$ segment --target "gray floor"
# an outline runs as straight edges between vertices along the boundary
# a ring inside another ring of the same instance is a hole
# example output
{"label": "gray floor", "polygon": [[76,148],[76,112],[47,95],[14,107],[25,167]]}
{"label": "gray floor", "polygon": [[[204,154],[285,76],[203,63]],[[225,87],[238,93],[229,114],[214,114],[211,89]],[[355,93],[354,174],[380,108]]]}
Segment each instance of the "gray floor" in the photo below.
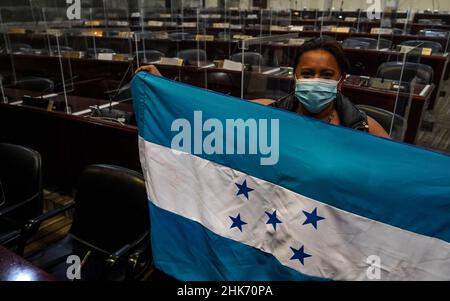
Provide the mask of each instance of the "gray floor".
{"label": "gray floor", "polygon": [[447,91],[446,92],[445,96],[439,98],[437,102],[433,111],[428,112],[425,118],[431,120],[433,123],[433,130],[431,131],[421,130],[418,134],[416,142],[417,145],[450,154],[450,87],[450,82],[448,81],[442,85],[441,90]]}

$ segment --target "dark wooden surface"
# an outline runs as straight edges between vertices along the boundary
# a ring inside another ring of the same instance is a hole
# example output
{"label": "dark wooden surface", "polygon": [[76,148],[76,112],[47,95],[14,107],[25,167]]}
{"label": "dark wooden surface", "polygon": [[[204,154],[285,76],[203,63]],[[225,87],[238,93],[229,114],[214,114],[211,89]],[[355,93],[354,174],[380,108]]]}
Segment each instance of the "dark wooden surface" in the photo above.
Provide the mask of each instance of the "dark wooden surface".
{"label": "dark wooden surface", "polygon": [[56,281],[56,279],[51,275],[33,265],[21,257],[7,249],[1,246],[0,247],[0,281]]}
{"label": "dark wooden surface", "polygon": [[[104,91],[114,89],[121,80],[130,63],[126,62],[100,61],[91,59],[63,59],[64,75],[66,79],[76,76],[75,82],[81,82],[76,86],[73,94],[81,96],[96,97],[105,97]],[[237,41],[224,41],[198,42],[193,40],[181,41],[174,41],[166,39],[145,39],[138,44],[140,51],[145,43],[145,49],[152,49],[161,51],[167,56],[172,57],[176,56],[179,50],[199,48],[205,50],[208,55],[208,60],[212,61],[216,59],[227,59],[233,54],[241,51]],[[1,55],[0,60],[0,71],[6,79],[13,77],[11,71],[14,64],[17,75],[34,74],[39,70],[45,70],[46,73],[57,81],[61,81],[61,69],[57,58],[53,57],[26,55]],[[376,76],[378,68],[382,63],[389,61],[403,60],[403,55],[396,51],[349,49],[344,49],[352,67],[351,74],[356,75]],[[298,52],[299,46],[294,45],[267,44],[251,46],[249,50],[262,53],[269,64],[277,63],[281,66],[287,66],[291,67],[295,64],[294,60]],[[448,69],[449,55],[434,54],[430,56],[407,57],[407,60],[431,66],[434,72],[434,83],[436,87],[435,92],[430,102],[431,107],[435,104],[442,80],[447,80],[450,75],[450,67]],[[127,39],[105,37],[95,39],[96,46],[110,48],[121,53],[130,53],[135,50]],[[437,41],[446,46],[449,40],[442,38],[421,37],[414,35],[404,35],[386,36],[380,35],[384,38],[391,39],[394,45],[407,40],[425,39]],[[93,46],[93,38],[73,36],[67,38],[67,43],[76,49],[83,50]],[[18,42],[29,43],[34,47],[45,47],[45,39],[24,35],[13,35]],[[330,34],[340,41],[351,36],[356,36],[378,38],[378,35],[355,33],[350,34],[344,33],[323,33]],[[319,32],[306,32],[301,33],[302,37],[310,38],[318,36]],[[256,31],[252,33],[256,36],[260,33]],[[134,62],[133,69],[138,65]],[[220,32],[215,30],[214,34]]]}
{"label": "dark wooden surface", "polygon": [[423,114],[435,90],[435,86],[431,85],[428,90],[424,95],[420,95],[421,91],[426,87],[420,85],[416,86],[415,89],[414,94],[402,93],[404,92],[389,91],[363,86],[360,85],[360,77],[356,76],[353,76],[347,79],[347,84],[343,85],[342,89],[342,93],[350,99],[354,104],[361,104],[370,105],[385,109],[394,113],[395,104],[397,103],[397,111],[400,106],[405,106],[405,110],[409,105],[409,112],[406,117],[407,127],[405,134],[404,141],[408,143],[414,144],[416,143],[417,133],[421,124]]}
{"label": "dark wooden surface", "polygon": [[[110,61],[106,61],[90,59],[71,59],[63,58],[62,61],[63,70],[61,71],[60,63],[58,57],[42,56],[19,54],[9,55],[0,54],[0,72],[4,79],[4,87],[8,87],[8,82],[13,82],[13,64],[17,79],[27,76],[40,76],[49,78],[55,82],[55,90],[61,93],[63,89],[62,80],[62,73],[63,73],[67,90],[73,95],[82,96],[93,98],[108,99],[107,91],[117,89],[125,73],[128,71],[127,81],[131,78],[131,74],[135,67],[132,62]],[[71,84],[72,80],[74,83],[73,92]]]}
{"label": "dark wooden surface", "polygon": [[69,115],[61,112],[49,112],[43,109],[5,104],[0,103],[0,123],[5,130],[0,131],[0,141],[14,143],[30,147],[40,152],[42,157],[44,182],[49,185],[55,185],[65,191],[70,193],[82,170],[90,164],[113,164],[129,168],[137,171],[141,171],[139,159],[137,128],[133,126],[122,125],[112,122],[80,116]]}

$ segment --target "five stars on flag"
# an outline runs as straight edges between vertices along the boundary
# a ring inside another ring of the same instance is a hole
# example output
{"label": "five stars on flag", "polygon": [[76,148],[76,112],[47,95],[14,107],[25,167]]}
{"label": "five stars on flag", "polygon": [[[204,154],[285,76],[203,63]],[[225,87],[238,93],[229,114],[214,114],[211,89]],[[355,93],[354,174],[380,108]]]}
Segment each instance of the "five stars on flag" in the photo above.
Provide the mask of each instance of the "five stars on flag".
{"label": "five stars on flag", "polygon": [[[325,217],[319,216],[317,212],[317,207],[310,212],[303,210],[302,211],[306,219],[302,225],[306,225],[310,224],[317,230],[318,222],[325,219]],[[298,250],[293,247],[290,248],[294,254],[289,260],[298,260],[304,266],[304,259],[313,256],[304,251],[304,244]],[[235,183],[238,189],[236,196],[244,195],[247,200],[249,200],[249,193],[255,190],[247,186],[247,182],[245,178],[242,184]],[[264,211],[268,218],[267,224],[271,224],[276,232],[277,224],[281,224],[283,223],[277,216],[277,212],[275,209],[272,213]],[[236,217],[230,216],[228,217],[233,221],[230,229],[234,228],[238,228],[242,233],[243,231],[242,226],[248,224],[243,220],[241,219],[241,215],[239,212]]]}

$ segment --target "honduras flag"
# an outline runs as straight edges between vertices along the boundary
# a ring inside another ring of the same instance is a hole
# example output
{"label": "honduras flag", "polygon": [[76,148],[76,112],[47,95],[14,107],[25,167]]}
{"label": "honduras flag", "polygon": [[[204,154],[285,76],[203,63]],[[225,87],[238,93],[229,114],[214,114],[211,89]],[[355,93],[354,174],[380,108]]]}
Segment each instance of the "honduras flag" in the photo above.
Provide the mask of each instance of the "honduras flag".
{"label": "honduras flag", "polygon": [[331,126],[320,121],[183,84],[141,72],[132,80],[132,90],[139,133],[140,158],[145,177],[150,207],[152,248],[155,267],[180,280],[450,280],[450,157],[437,153],[341,127]]}

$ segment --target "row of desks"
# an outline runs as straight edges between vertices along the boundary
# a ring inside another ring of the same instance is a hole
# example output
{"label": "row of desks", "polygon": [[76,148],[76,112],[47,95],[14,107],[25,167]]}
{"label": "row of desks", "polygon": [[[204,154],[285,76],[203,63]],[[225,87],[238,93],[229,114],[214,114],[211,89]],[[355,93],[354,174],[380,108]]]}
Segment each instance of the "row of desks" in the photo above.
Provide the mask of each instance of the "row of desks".
{"label": "row of desks", "polygon": [[[120,53],[133,53],[137,47],[140,50],[145,49],[149,50],[151,49],[160,50],[168,56],[175,55],[177,51],[186,49],[199,48],[203,49],[211,56],[209,60],[229,58],[234,53],[239,52],[239,42],[236,40],[221,40],[200,42],[192,40],[175,41],[167,39],[149,38],[138,43],[137,45],[130,40],[121,38],[113,38],[107,37],[101,38],[97,38],[74,36],[64,37],[59,43],[70,46],[77,50],[84,51],[87,49],[95,46],[99,48],[110,48]],[[379,37],[383,38],[392,39],[393,45],[397,45],[404,41],[421,39],[440,42],[446,48],[448,39],[404,35],[398,36],[384,36],[357,33],[351,34],[337,33],[303,32],[299,35],[303,38],[310,38],[317,37],[321,35],[330,35],[334,37],[338,40],[344,40],[350,37],[368,37],[378,39]],[[35,48],[44,48],[48,47],[48,42],[45,36],[23,35],[9,35],[10,42],[29,44]],[[262,43],[265,48],[282,48],[287,50],[281,63],[282,66],[292,66],[296,54],[295,50],[300,46],[294,45],[285,45]],[[421,56],[420,61],[431,66],[435,69],[435,64],[443,65],[448,59],[448,55],[436,54],[429,56]],[[369,57],[371,62],[374,55],[388,56],[393,59],[401,55],[397,52],[393,51],[367,50],[360,50],[359,52]],[[350,55],[349,56],[350,61],[352,61],[352,55],[358,49],[346,49]],[[435,72],[440,80],[440,73],[436,68]],[[218,34],[218,30],[215,30],[209,34]],[[260,34],[254,31],[255,36]],[[281,34],[286,32],[278,32]]]}
{"label": "row of desks", "polygon": [[[364,37],[377,39],[382,38],[392,41],[393,46],[408,40],[425,40],[440,43],[445,50],[449,45],[449,39],[444,37],[434,37],[411,34],[396,35],[376,34],[357,32],[346,33],[342,32],[332,32],[312,30],[298,31],[291,31],[271,30],[249,27],[241,29],[223,29],[210,27],[194,28],[162,27],[147,27],[153,32],[189,32],[193,34],[208,34],[218,36],[219,33],[228,33],[232,35],[238,34],[256,37],[271,35],[277,35],[289,33],[297,33],[302,37],[317,37],[323,35],[331,36],[341,41],[351,37]],[[36,47],[44,48],[48,46],[47,36],[42,34],[35,34],[31,33],[25,34],[18,34],[10,33],[6,35],[11,42],[28,42],[32,41]],[[69,45],[82,46],[83,43],[91,43],[93,37],[71,35],[67,34],[60,39]],[[117,39],[120,46],[117,50],[130,51],[130,47],[135,47],[134,41],[130,43],[127,39],[110,37],[96,37],[95,40],[101,42],[105,39],[107,44],[115,43],[113,39]],[[235,40],[231,41],[224,41],[229,43],[238,42]],[[86,39],[86,42],[81,41]],[[102,31],[100,28],[98,31]]]}
{"label": "row of desks", "polygon": [[[201,42],[192,40],[175,41],[167,39],[145,39],[137,46],[140,50],[144,49],[148,50],[152,49],[160,51],[169,57],[176,56],[178,51],[186,49],[194,49],[199,48],[205,50],[208,55],[208,61],[228,59],[233,54],[241,51],[238,41],[228,41],[222,40]],[[393,50],[344,49],[352,67],[350,73],[354,75],[375,76],[380,65],[385,62],[403,60],[403,55]],[[275,43],[266,43],[264,44],[251,46],[249,50],[261,53],[269,63],[277,62],[281,66],[288,66],[293,67],[295,58],[298,52],[299,46]],[[434,71],[434,84],[436,88],[431,98],[431,109],[437,98],[441,83],[449,79],[450,71],[448,67],[449,58],[448,54],[435,54],[428,56],[423,55],[419,57],[408,56],[406,60],[431,66]],[[109,48],[121,53],[131,53],[137,48],[130,40],[117,38],[102,38],[68,37],[67,44],[72,45],[75,49],[84,50],[92,46],[94,39],[96,47],[103,48]],[[39,64],[40,59],[29,56],[12,56],[9,60],[13,59],[15,68],[17,73],[30,72],[37,70],[53,69]],[[108,64],[99,63],[92,65],[87,71],[91,74],[99,74],[100,77],[120,80],[121,76],[120,71],[115,72],[114,63]],[[18,35],[13,38],[20,42],[29,43],[36,47],[45,47],[46,39],[23,35]],[[73,59],[70,63],[72,69],[77,69],[78,60]],[[419,38],[416,36],[396,36],[405,40]],[[65,67],[65,74],[82,74],[75,71],[70,72],[69,67]],[[338,39],[345,38],[345,34],[334,33]],[[311,38],[313,33],[304,32],[303,35],[307,38]],[[8,58],[3,57],[2,62],[8,64]],[[57,69],[56,76],[62,72]],[[87,64],[83,63],[83,68],[87,68]],[[36,61],[32,65],[30,61]]]}
{"label": "row of desks", "polygon": [[[261,21],[250,20],[246,20],[242,22],[238,21],[220,19],[203,21],[202,27],[206,26],[212,28],[213,23],[224,23],[224,22],[241,26],[242,28],[236,30],[247,30],[253,27],[263,25],[263,30],[268,30],[270,25],[281,25],[285,26],[289,25],[298,26],[312,26],[315,28],[325,26],[348,27],[356,29],[360,32],[370,33],[373,28],[387,27],[386,26],[382,26],[380,22],[360,21],[362,22],[354,21],[330,20],[292,20],[288,22],[284,20],[270,19],[268,18]],[[448,31],[450,29],[449,25],[426,24],[416,23],[397,23],[393,22],[392,28],[402,29],[411,34],[416,34],[423,30],[432,28],[441,29],[444,31]],[[197,18],[184,18],[181,22],[197,22]],[[133,30],[137,30],[142,29],[142,24],[130,27]],[[175,29],[182,27],[181,25],[176,27],[170,26],[165,28]],[[144,28],[152,29],[152,27],[145,25]],[[162,18],[160,21],[164,21]]]}
{"label": "row of desks", "polygon": [[[39,75],[51,78],[57,82],[61,82],[61,65],[63,66],[64,74],[67,84],[73,77],[74,86],[70,85],[67,88],[73,95],[99,99],[107,98],[105,91],[117,89],[126,72],[128,72],[125,82],[130,81],[132,72],[137,66],[130,62],[108,61],[89,59],[62,59],[62,65],[58,57],[37,56],[29,55],[0,55],[0,71],[4,78],[11,77],[12,62],[17,75]],[[285,75],[279,76],[271,74],[267,75],[259,73],[257,68],[252,72],[244,72],[244,82],[241,84],[241,73],[212,68],[200,68],[192,66],[177,67],[173,66],[159,66],[163,70],[172,70],[168,77],[190,83],[197,86],[202,86],[206,79],[208,74],[220,71],[232,74],[231,83],[220,92],[226,92],[241,97],[241,86],[244,86],[244,98],[253,98],[268,97],[264,93],[273,92],[268,96],[281,97],[292,91],[292,78]],[[351,73],[355,75],[367,75],[372,76],[376,74],[376,67],[380,63],[385,61],[390,52],[375,52],[376,56],[368,62],[364,55],[367,51],[357,50],[347,50],[352,52],[351,57],[362,62],[367,62],[367,66],[374,66],[372,70],[366,68],[366,74]],[[442,71],[448,62],[448,58],[442,62],[436,60],[435,67]],[[437,84],[430,96],[430,103],[436,98]],[[43,73],[35,74],[38,69]],[[429,57],[431,63],[433,58]]]}
{"label": "row of desks", "polygon": [[[40,152],[43,158],[44,179],[46,184],[53,184],[69,191],[76,181],[80,173],[87,165],[100,163],[120,165],[135,170],[140,171],[137,128],[131,125],[124,125],[84,115],[68,114],[61,112],[51,112],[41,109],[13,104],[0,103],[0,127],[5,130],[0,131],[0,141],[20,144],[31,147]],[[349,77],[343,88],[343,93],[355,103],[373,105],[390,110],[394,109],[397,94],[393,92],[361,86],[360,77]],[[400,94],[398,99],[399,103],[410,101],[405,141],[410,143],[414,143],[417,131],[420,126],[422,114],[430,97],[434,87],[432,86],[422,90],[419,86],[413,95]],[[106,104],[108,101],[85,97],[69,95],[68,100],[74,111],[83,110],[91,105]],[[180,75],[180,67],[168,66],[159,66],[164,76],[172,77]],[[204,71],[193,67],[183,67],[183,73],[186,77],[194,78]],[[24,94],[30,94],[29,92],[6,88],[8,95],[19,98]],[[113,108],[132,112],[132,103],[123,103]],[[220,70],[206,70],[206,72],[217,72]],[[258,78],[255,83],[261,82]],[[62,99],[63,95],[56,98]]]}

